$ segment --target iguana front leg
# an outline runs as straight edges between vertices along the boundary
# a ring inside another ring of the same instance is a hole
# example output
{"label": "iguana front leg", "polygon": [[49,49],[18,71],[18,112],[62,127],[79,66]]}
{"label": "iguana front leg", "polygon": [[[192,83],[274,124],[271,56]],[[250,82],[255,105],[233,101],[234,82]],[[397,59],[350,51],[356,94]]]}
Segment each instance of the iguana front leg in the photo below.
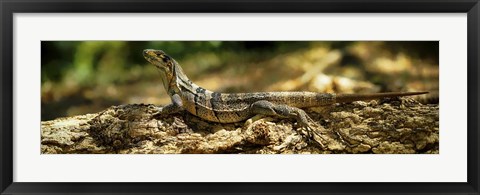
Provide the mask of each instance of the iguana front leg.
{"label": "iguana front leg", "polygon": [[[319,136],[319,138],[323,139],[319,132],[318,133],[318,128],[323,128],[322,126],[317,124],[306,114],[304,110],[294,107],[282,104],[275,104],[271,102],[265,100],[261,100],[254,103],[250,106],[250,112],[253,114],[259,114],[284,118],[294,118],[299,124],[307,129],[308,136],[313,139],[313,134]],[[317,142],[323,147],[324,146],[322,142],[315,140]],[[315,129],[314,125],[319,127],[316,128]]]}
{"label": "iguana front leg", "polygon": [[183,110],[184,110],[182,100],[178,94],[175,94],[171,97],[172,103],[165,106],[161,108],[155,113],[152,115],[155,117],[162,117],[170,114],[177,113]]}

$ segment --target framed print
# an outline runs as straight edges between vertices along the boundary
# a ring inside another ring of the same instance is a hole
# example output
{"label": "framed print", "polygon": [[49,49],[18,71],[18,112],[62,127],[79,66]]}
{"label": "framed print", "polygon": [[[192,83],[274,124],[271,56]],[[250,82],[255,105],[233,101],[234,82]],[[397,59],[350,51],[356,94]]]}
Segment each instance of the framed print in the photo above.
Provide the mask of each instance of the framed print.
{"label": "framed print", "polygon": [[324,193],[362,194],[369,193],[433,193],[478,194],[478,50],[479,8],[478,1],[414,1],[404,2],[340,1],[334,2],[316,0],[299,2],[289,1],[174,1],[100,1],[78,2],[46,1],[2,1],[1,143],[1,194],[40,193],[83,193],[87,194],[130,193],[186,194],[239,193],[254,194],[289,193],[293,194]]}

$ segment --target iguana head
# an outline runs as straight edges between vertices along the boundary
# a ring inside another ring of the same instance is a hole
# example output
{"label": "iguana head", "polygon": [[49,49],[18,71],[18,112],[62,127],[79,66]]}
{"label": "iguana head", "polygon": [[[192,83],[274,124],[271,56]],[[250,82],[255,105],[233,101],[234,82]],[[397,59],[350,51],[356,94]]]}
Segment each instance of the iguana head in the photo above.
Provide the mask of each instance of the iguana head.
{"label": "iguana head", "polygon": [[182,68],[178,64],[176,61],[161,50],[145,49],[143,53],[144,58],[152,64],[156,66],[160,71],[162,80],[165,88],[169,94],[178,93],[180,90],[177,82],[185,82],[190,80],[187,77],[183,72]]}
{"label": "iguana head", "polygon": [[154,65],[161,70],[163,70],[168,73],[168,72],[172,72],[175,61],[164,52],[162,50],[146,49],[144,51],[143,49],[143,54],[144,58],[152,64]]}

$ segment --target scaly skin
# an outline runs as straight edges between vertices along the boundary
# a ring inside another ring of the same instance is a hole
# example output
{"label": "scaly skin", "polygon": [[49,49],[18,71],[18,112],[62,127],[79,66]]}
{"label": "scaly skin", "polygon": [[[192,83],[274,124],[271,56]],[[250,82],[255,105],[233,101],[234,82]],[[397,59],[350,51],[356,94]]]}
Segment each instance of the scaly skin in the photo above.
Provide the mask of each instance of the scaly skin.
{"label": "scaly skin", "polygon": [[304,92],[267,92],[245,93],[220,93],[207,90],[195,84],[187,78],[179,64],[172,58],[160,50],[147,49],[143,51],[144,58],[157,67],[162,75],[163,84],[172,101],[172,103],[164,107],[159,111],[158,115],[166,115],[184,110],[205,120],[214,122],[225,123],[230,123],[243,121],[250,118],[255,115],[259,114],[287,118],[292,118],[296,119],[298,123],[308,128],[313,129],[311,125],[312,120],[301,108],[325,106],[337,103],[359,101],[377,99],[388,97],[393,97],[417,95],[429,93],[427,92],[398,92],[384,93],[362,94],[342,94],[326,93]]}

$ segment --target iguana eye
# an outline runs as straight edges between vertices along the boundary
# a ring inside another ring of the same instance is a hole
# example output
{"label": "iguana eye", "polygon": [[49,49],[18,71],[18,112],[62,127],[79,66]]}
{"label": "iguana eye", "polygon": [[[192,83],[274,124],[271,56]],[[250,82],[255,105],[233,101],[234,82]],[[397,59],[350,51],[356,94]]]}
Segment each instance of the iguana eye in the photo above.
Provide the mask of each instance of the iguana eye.
{"label": "iguana eye", "polygon": [[170,57],[166,55],[164,55],[163,57],[162,55],[162,60],[166,63],[170,61]]}

